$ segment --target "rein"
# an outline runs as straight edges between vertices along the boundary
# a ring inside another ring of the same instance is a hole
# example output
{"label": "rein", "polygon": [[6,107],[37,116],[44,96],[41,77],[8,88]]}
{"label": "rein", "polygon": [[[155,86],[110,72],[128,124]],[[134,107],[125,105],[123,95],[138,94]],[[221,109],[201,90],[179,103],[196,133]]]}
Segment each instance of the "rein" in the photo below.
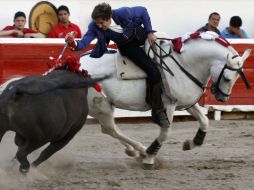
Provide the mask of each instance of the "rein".
{"label": "rein", "polygon": [[[158,57],[159,57],[160,61],[160,62],[159,66],[163,69],[165,70],[173,76],[174,76],[174,74],[166,64],[163,59],[168,56],[172,57],[170,56],[171,52],[171,48],[169,52],[170,53],[165,53],[167,52],[163,49],[162,49],[160,45],[155,41],[153,44],[157,46],[160,50],[160,56],[153,48],[151,44],[148,50],[148,54],[149,56],[151,49],[153,53]],[[158,39],[171,41],[173,39],[161,38],[156,38]],[[166,54],[162,56],[162,52]]]}
{"label": "rein", "polygon": [[[166,55],[161,55],[161,53],[160,54],[160,55],[154,50],[152,46],[149,47],[148,54],[148,56],[151,50],[158,58],[159,56],[160,62],[160,67],[165,70],[173,76],[174,76],[174,74],[166,64],[164,60],[162,60],[166,57],[170,57],[178,66],[181,70],[183,72],[198,86],[204,91],[205,88],[208,88],[194,76],[187,71],[171,54],[172,52],[171,47],[168,53],[163,49],[162,49],[160,45],[155,41],[154,44],[155,45],[161,50],[159,51],[162,52]],[[172,41],[172,39],[164,38],[156,38],[162,40]]]}

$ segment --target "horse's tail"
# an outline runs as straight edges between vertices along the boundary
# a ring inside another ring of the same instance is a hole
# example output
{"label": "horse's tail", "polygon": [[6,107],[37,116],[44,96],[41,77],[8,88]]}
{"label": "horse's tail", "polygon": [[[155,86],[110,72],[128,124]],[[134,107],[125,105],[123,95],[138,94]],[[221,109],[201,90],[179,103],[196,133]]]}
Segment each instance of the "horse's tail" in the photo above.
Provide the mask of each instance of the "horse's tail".
{"label": "horse's tail", "polygon": [[15,86],[14,89],[15,94],[24,94],[37,95],[52,91],[58,89],[71,89],[86,88],[90,87],[97,82],[101,81],[105,79],[109,78],[109,76],[103,76],[101,77],[90,78],[80,77],[76,77],[71,80],[67,79],[63,79],[60,81],[54,82],[56,81],[51,81],[43,80],[39,82],[37,81],[25,83],[20,83]]}

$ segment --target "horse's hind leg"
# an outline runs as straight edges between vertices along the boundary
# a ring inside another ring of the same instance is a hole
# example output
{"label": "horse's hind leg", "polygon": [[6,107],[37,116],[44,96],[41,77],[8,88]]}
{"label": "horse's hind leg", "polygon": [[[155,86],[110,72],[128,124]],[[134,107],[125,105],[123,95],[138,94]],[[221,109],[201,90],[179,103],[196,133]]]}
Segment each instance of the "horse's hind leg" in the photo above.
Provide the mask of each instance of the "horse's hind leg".
{"label": "horse's hind leg", "polygon": [[107,105],[103,105],[105,109],[101,110],[97,115],[96,113],[90,114],[98,120],[101,125],[102,132],[111,136],[119,140],[126,148],[126,154],[130,156],[135,156],[137,150],[141,155],[145,154],[146,147],[139,142],[136,141],[130,138],[123,134],[123,133],[118,127],[115,123],[113,116],[113,112],[112,107],[108,104],[106,109],[105,106]]}
{"label": "horse's hind leg", "polygon": [[187,110],[187,111],[193,115],[193,117],[199,121],[200,125],[199,129],[196,134],[193,140],[186,140],[183,145],[183,150],[190,150],[197,146],[201,146],[203,143],[206,135],[207,129],[209,125],[209,120],[205,114],[202,111],[198,103],[192,107]]}
{"label": "horse's hind leg", "polygon": [[97,117],[100,123],[102,128],[102,132],[111,136],[119,140],[126,148],[126,154],[130,156],[135,156],[135,150],[139,152],[140,154],[144,155],[145,153],[146,147],[139,142],[136,141],[128,137],[124,134],[123,133],[115,123],[113,116],[108,114],[106,115],[100,115],[100,117]]}

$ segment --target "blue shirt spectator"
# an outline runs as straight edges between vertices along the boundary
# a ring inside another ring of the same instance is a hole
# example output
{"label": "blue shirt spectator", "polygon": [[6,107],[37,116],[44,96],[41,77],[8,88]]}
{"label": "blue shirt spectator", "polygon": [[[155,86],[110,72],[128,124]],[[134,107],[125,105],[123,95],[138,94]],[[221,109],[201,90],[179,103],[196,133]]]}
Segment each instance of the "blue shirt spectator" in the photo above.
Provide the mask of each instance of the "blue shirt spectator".
{"label": "blue shirt spectator", "polygon": [[242,21],[240,17],[238,16],[232,16],[230,20],[229,27],[225,28],[221,33],[221,37],[222,36],[225,38],[249,38],[247,32],[242,29],[241,30],[242,22]]}

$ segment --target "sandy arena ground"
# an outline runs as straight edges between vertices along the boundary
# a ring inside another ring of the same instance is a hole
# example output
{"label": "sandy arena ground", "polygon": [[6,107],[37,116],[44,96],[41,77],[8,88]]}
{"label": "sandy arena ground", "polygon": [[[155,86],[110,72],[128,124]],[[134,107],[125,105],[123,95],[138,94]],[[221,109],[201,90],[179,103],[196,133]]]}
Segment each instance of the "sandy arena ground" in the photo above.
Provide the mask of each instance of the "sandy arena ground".
{"label": "sandy arena ground", "polygon": [[[124,147],[116,140],[100,132],[100,128],[98,124],[87,124],[75,137],[69,144],[50,158],[36,169],[31,169],[29,174],[25,176],[19,173],[18,168],[18,163],[11,160],[16,151],[16,147],[13,141],[15,133],[7,132],[0,145],[0,190],[254,190],[254,124],[253,120],[239,120],[235,121],[231,120],[227,121],[211,121],[209,130],[205,143],[202,147],[186,152],[182,151],[182,143],[187,139],[192,139],[197,131],[197,122],[176,122],[170,138],[160,151],[158,157],[162,164],[158,170],[143,170],[135,159],[127,156],[124,152]],[[153,124],[147,123],[140,124],[118,124],[125,133],[148,146],[152,142],[159,132],[158,127]],[[39,150],[29,156],[29,160],[32,160],[38,156]]]}

